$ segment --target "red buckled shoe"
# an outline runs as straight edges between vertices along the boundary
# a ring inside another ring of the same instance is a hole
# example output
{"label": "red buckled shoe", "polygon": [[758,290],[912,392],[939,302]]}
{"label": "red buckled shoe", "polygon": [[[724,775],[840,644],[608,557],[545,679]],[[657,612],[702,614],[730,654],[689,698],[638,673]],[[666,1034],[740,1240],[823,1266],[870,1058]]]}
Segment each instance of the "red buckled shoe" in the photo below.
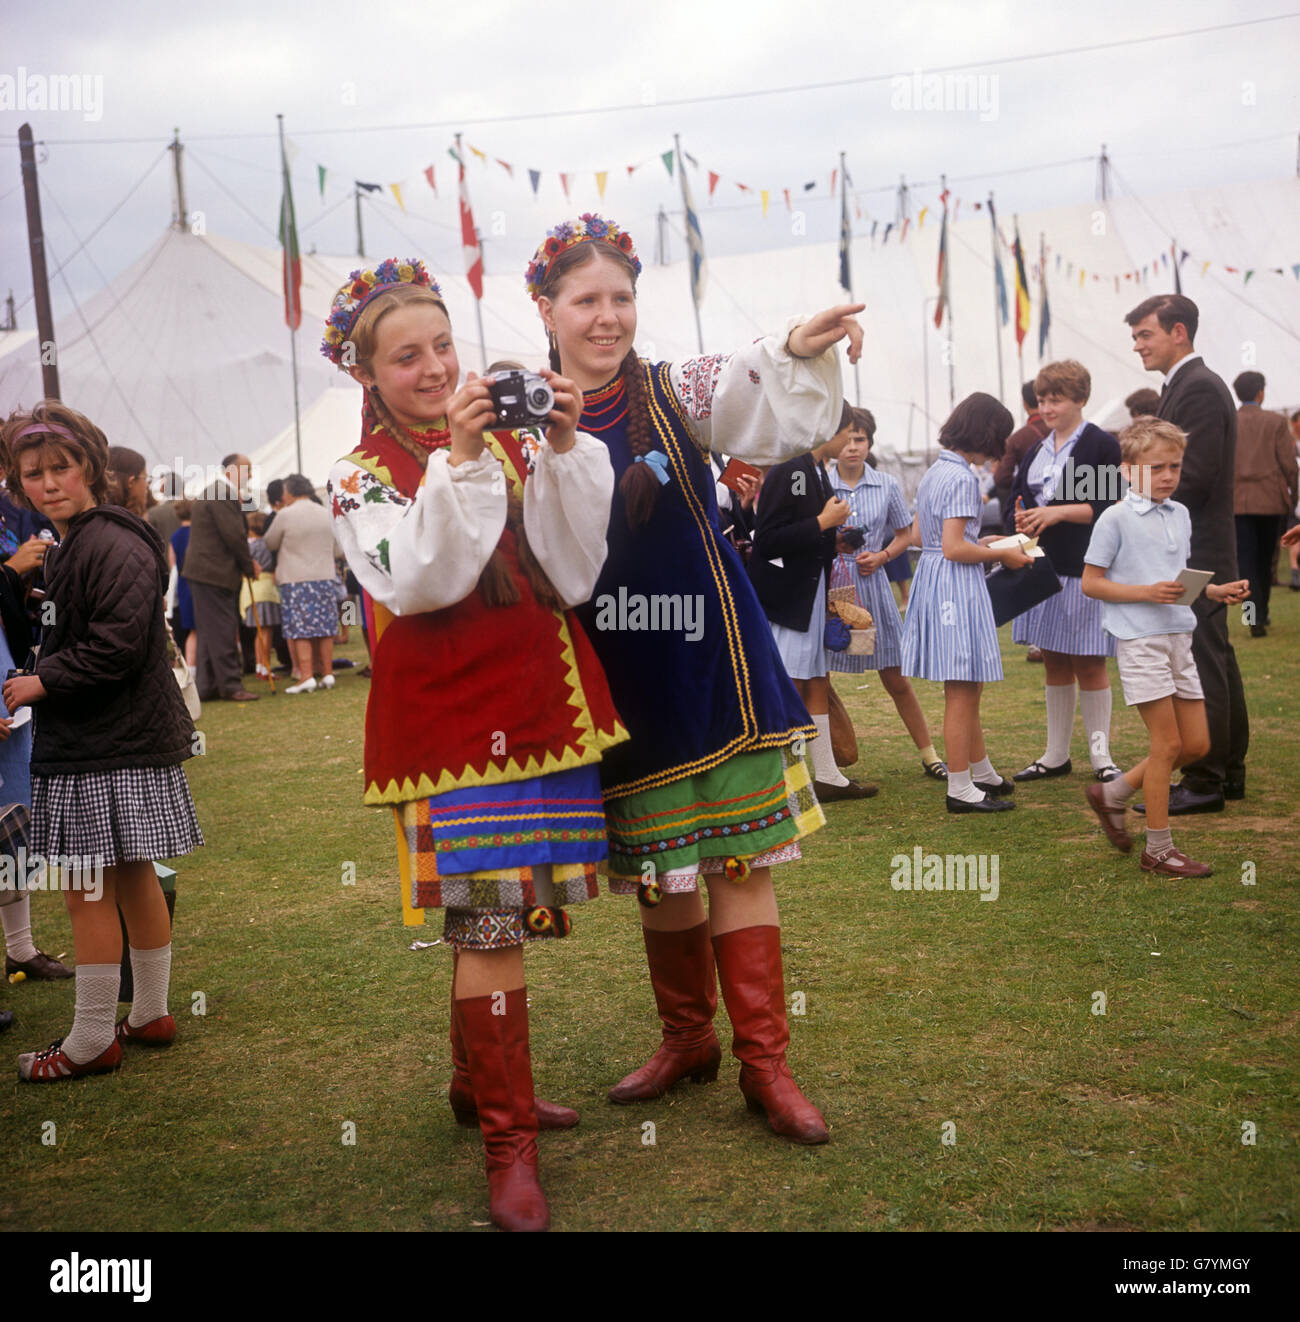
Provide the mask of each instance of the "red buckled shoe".
{"label": "red buckled shoe", "polygon": [[63,1039],[56,1040],[50,1047],[40,1052],[24,1053],[19,1056],[19,1075],[22,1080],[36,1083],[55,1082],[67,1079],[115,1071],[120,1067],[122,1059],[121,1045],[116,1039],[94,1060],[79,1064],[71,1060],[62,1050]]}
{"label": "red buckled shoe", "polygon": [[167,1014],[139,1027],[134,1027],[129,1024],[129,1015],[117,1023],[115,1030],[116,1041],[122,1045],[133,1044],[150,1047],[166,1047],[172,1043],[176,1035],[176,1026],[173,1016]]}

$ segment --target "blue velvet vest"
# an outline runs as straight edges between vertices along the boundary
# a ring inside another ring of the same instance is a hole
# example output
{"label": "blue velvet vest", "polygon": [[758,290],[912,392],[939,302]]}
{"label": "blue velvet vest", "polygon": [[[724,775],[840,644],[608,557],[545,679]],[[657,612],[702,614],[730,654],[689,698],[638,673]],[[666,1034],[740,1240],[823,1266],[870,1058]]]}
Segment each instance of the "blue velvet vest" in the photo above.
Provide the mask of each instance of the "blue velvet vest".
{"label": "blue velvet vest", "polygon": [[627,418],[608,423],[592,402],[607,392],[591,392],[579,427],[605,441],[616,476],[605,564],[589,602],[578,614],[606,673],[617,711],[632,738],[606,751],[600,767],[606,799],[643,792],[713,768],[737,753],[785,746],[816,731],[785,671],[769,626],[738,555],[720,531],[713,474],[671,385],[668,364],[643,363],[655,448],[667,458],[668,483],[661,485],[653,515],[641,528],[630,529],[618,483],[633,458],[627,442]]}

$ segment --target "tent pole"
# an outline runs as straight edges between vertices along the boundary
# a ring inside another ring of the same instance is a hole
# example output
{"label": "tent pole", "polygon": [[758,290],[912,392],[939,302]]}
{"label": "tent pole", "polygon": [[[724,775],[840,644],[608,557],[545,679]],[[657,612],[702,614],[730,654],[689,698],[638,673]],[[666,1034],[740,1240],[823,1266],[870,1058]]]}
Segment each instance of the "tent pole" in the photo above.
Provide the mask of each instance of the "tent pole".
{"label": "tent pole", "polygon": [[[994,271],[994,294],[995,340],[997,351],[997,358],[999,391],[998,399],[1005,404],[1004,391],[1003,349],[1001,337],[1001,321],[1000,304],[997,286],[997,270],[999,259],[997,248],[997,237],[996,224],[991,222],[991,241]],[[990,190],[989,197],[990,216],[995,216],[993,209],[993,194]]]}
{"label": "tent pole", "polygon": [[21,125],[18,132],[33,282],[44,398],[60,399],[60,392],[57,368],[57,354],[50,301],[36,163],[31,126],[25,123]]}

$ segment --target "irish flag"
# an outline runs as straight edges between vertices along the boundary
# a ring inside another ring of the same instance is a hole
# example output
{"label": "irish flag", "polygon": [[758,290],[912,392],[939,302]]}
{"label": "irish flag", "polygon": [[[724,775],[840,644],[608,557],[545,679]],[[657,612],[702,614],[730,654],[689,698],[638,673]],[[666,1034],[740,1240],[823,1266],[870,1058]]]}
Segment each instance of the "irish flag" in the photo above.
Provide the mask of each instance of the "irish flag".
{"label": "irish flag", "polygon": [[301,293],[302,271],[288,163],[282,150],[282,168],[283,186],[279,231],[283,251],[282,276],[285,299],[285,323],[293,330],[299,329],[302,318]]}

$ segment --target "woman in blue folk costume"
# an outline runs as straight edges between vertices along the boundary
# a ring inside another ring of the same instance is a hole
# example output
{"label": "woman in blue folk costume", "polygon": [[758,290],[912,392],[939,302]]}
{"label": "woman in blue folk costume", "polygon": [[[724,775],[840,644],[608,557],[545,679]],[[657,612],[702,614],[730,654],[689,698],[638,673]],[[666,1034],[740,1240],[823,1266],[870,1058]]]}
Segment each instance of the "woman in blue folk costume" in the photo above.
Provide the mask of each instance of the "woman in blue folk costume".
{"label": "woman in blue folk costume", "polygon": [[[709,355],[672,364],[643,362],[635,353],[637,261],[630,236],[598,216],[586,215],[551,231],[528,268],[527,282],[550,338],[550,365],[584,391],[580,429],[605,441],[616,475],[605,564],[583,616],[631,741],[607,752],[601,768],[610,848],[610,889],[639,896],[646,952],[664,1037],[650,1061],[611,1089],[610,1100],[623,1104],[657,1097],[683,1078],[715,1080],[722,1052],[712,1026],[719,980],[734,1029],[733,1053],[741,1062],[740,1087],[751,1109],[764,1111],[774,1131],[799,1143],[821,1143],[828,1137],[823,1117],[799,1090],[790,1073],[778,912],[769,867],[800,857],[798,838],[825,822],[797,750],[815,729],[781,665],[771,632],[737,554],[720,532],[709,445],[766,468],[831,438],[843,405],[836,342],[848,336],[852,362],[861,350],[860,305],[832,308],[731,355]],[[708,918],[698,889],[701,874],[709,888]]]}
{"label": "woman in blue folk costume", "polygon": [[850,506],[852,512],[847,526],[863,529],[866,538],[859,551],[839,554],[833,571],[832,586],[853,585],[858,603],[870,612],[877,629],[873,654],[827,653],[830,670],[841,673],[860,673],[875,669],[920,753],[923,773],[933,779],[946,780],[947,770],[933,746],[929,728],[910,681],[901,672],[902,620],[885,572],[890,564],[908,558],[912,521],[896,478],[873,467],[868,458],[874,439],[875,420],[867,409],[853,408],[848,439],[830,467],[831,484],[836,496]]}

